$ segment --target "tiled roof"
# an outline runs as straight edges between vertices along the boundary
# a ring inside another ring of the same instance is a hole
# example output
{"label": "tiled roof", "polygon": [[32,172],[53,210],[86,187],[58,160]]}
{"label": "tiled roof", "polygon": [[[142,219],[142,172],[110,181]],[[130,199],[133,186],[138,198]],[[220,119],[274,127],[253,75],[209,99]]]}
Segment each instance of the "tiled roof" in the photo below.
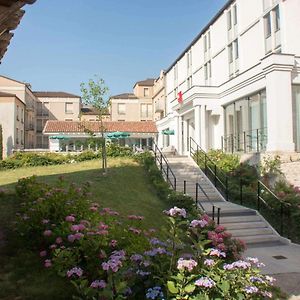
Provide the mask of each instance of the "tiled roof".
{"label": "tiled roof", "polygon": [[79,98],[81,97],[73,94],[72,94],[64,92],[48,91],[34,91],[33,93],[36,97],[47,98]]}
{"label": "tiled roof", "polygon": [[[46,123],[44,130],[44,133],[76,133],[85,132],[85,129],[95,132],[100,132],[100,122],[94,121],[83,122],[75,121],[51,121],[51,120]],[[158,133],[157,128],[155,122],[150,121],[140,122],[118,122],[108,121],[103,123],[106,132],[115,132],[117,131],[135,133]]]}
{"label": "tiled roof", "polygon": [[135,94],[131,93],[122,93],[124,94],[114,95],[116,96],[111,96],[110,99],[138,99],[138,98]]}
{"label": "tiled roof", "polygon": [[151,78],[152,79],[148,79],[141,81],[139,81],[135,83],[134,88],[136,85],[147,86],[153,86],[154,84],[155,79]]}

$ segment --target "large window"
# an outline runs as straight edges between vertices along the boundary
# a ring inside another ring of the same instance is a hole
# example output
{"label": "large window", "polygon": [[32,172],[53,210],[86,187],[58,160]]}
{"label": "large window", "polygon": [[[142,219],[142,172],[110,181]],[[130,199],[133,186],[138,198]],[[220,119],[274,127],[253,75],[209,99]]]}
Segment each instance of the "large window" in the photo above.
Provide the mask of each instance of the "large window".
{"label": "large window", "polygon": [[267,123],[266,100],[266,94],[264,90],[260,92],[238,100],[230,104],[225,107],[225,136],[223,140],[223,144],[226,151],[238,151],[249,152],[264,151],[266,147],[267,137]]}

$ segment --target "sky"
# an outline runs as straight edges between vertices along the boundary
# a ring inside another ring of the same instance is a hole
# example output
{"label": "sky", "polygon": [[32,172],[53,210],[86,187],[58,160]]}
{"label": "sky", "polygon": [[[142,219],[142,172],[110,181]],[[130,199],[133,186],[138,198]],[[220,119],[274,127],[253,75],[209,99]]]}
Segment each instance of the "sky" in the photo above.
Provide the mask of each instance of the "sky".
{"label": "sky", "polygon": [[109,88],[109,95],[114,95],[126,92],[132,92],[132,87],[136,81],[158,77],[161,69],[167,69],[201,30],[227,1],[223,0],[55,0],[37,0],[35,4],[25,6],[26,13],[17,29],[0,67],[0,74],[22,81],[30,83],[33,90],[54,91],[64,91],[80,95],[80,82],[86,82],[95,75],[104,79],[106,84]]}

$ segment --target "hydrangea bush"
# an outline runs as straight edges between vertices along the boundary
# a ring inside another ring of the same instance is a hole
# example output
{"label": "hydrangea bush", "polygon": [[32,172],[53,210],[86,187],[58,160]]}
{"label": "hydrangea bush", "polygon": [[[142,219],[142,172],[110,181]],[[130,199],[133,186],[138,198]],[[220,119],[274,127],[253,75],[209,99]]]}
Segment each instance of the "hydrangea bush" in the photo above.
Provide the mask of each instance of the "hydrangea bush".
{"label": "hydrangea bush", "polygon": [[196,218],[183,208],[173,207],[160,216],[166,218],[167,227],[159,231],[143,226],[143,216],[133,215],[124,216],[113,210],[91,202],[88,183],[81,187],[66,183],[63,178],[53,187],[37,182],[35,177],[20,180],[17,186],[18,196],[24,200],[17,216],[16,229],[23,239],[24,243],[36,252],[45,268],[69,280],[74,287],[73,299],[227,299],[253,299],[272,298],[273,278],[261,275],[259,271],[260,264],[256,258],[241,259],[241,253],[244,248],[243,243],[232,238],[225,228],[217,225],[206,215],[199,214]]}

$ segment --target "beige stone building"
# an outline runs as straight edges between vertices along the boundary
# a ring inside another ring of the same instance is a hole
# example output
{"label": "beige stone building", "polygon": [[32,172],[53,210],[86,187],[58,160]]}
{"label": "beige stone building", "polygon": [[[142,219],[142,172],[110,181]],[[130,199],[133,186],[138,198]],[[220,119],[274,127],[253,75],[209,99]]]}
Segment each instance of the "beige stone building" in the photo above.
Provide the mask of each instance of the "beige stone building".
{"label": "beige stone building", "polygon": [[[11,94],[17,97],[25,106],[25,108],[20,106],[20,114],[22,114],[22,108],[23,110],[25,131],[24,136],[24,148],[29,149],[35,148],[36,144],[35,138],[36,132],[36,121],[35,117],[36,111],[36,99],[33,93],[29,84],[25,83],[2,76],[0,76],[0,91],[2,92]],[[4,112],[8,110],[7,103],[1,103],[0,110]],[[11,128],[11,132],[15,129]],[[11,153],[11,150],[7,152]]]}
{"label": "beige stone building", "polygon": [[48,120],[73,121],[78,121],[80,117],[81,100],[80,96],[79,96],[64,92],[50,92],[36,91],[32,94],[34,94],[36,98],[36,104],[37,108],[36,113],[36,148],[41,149],[49,149],[49,141],[48,137],[43,135],[43,130],[45,125]]}
{"label": "beige stone building", "polygon": [[155,78],[153,89],[153,99],[154,117],[154,121],[156,121],[160,120],[165,117],[166,107],[166,97],[165,88],[166,84],[165,83],[165,74],[163,70],[160,72],[160,76],[156,79]]}
{"label": "beige stone building", "polygon": [[133,93],[126,93],[110,97],[110,112],[112,121],[126,121],[124,122],[133,121],[153,121],[153,93],[154,79],[145,79],[147,80],[140,81],[135,84],[133,88]]}
{"label": "beige stone building", "polygon": [[12,149],[23,150],[25,146],[25,119],[24,121],[25,113],[25,103],[19,99],[16,95],[7,93],[0,92],[0,124],[2,125],[3,141],[3,158],[11,154]]}

